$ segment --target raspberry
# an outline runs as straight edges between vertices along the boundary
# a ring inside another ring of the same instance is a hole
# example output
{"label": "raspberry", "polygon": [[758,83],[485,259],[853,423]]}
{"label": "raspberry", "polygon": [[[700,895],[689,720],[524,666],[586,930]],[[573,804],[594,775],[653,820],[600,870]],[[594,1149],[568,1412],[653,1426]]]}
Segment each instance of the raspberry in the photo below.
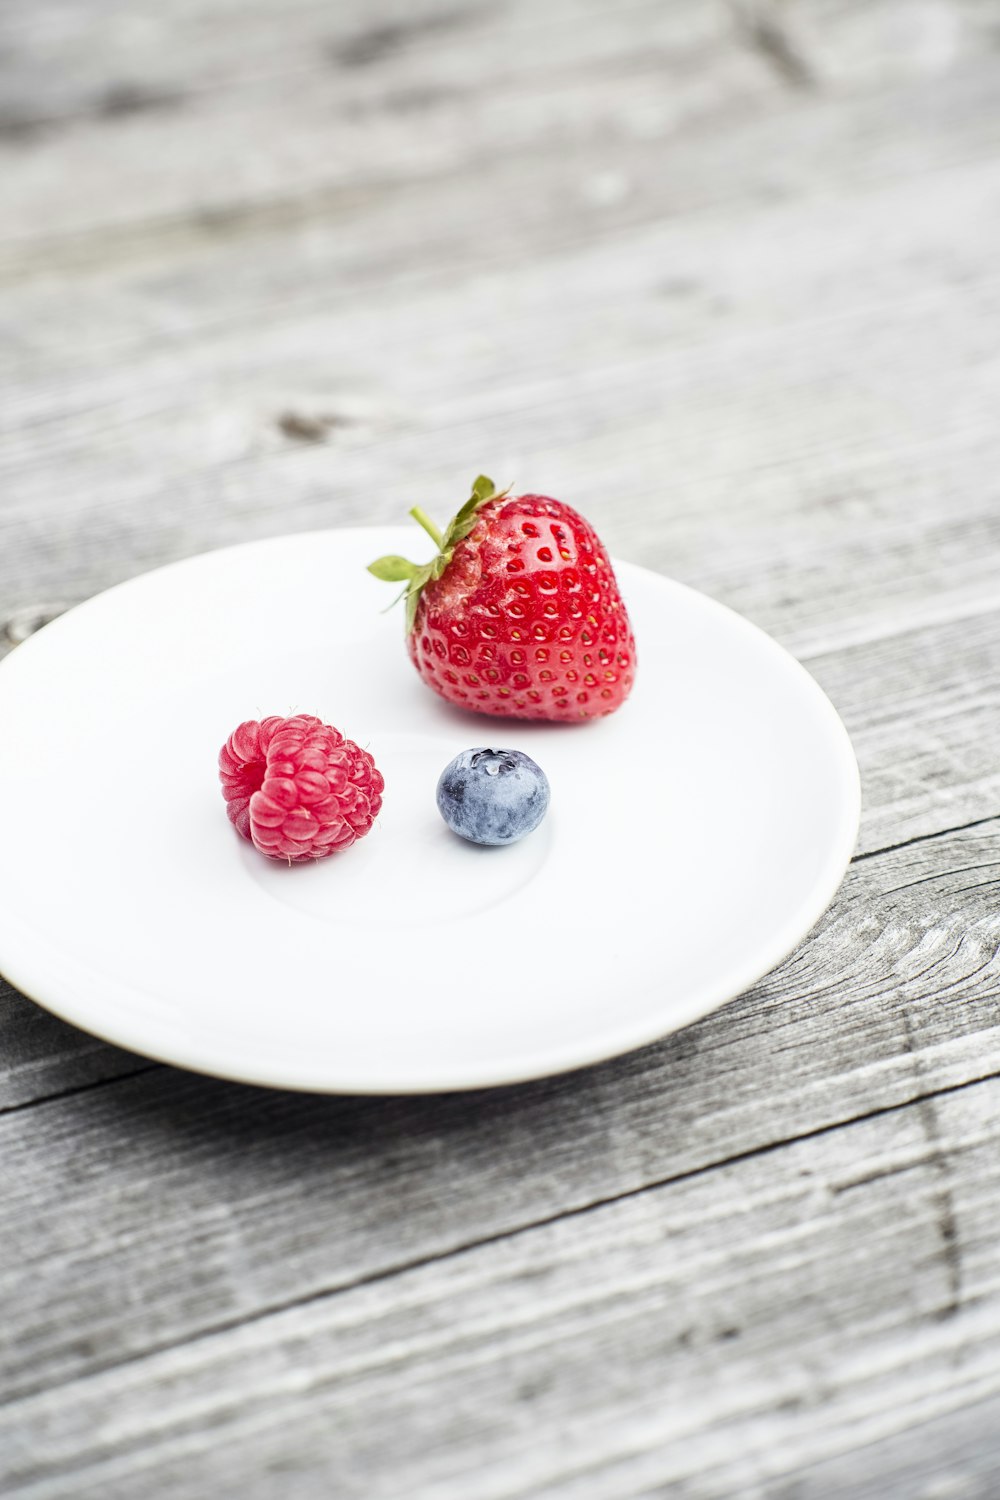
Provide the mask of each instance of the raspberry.
{"label": "raspberry", "polygon": [[334,728],[307,714],[285,718],[277,716],[241,723],[219,752],[219,773],[228,816],[241,835],[268,857],[295,862],[317,859],[346,849],[369,831],[381,807],[384,781],[371,756]]}

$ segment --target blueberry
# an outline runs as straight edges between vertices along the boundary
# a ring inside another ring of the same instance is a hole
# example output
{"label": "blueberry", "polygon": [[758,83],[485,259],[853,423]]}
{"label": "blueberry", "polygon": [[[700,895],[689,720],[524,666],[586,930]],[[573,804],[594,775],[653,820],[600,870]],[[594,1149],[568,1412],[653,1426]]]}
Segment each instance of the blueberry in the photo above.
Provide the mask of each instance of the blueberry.
{"label": "blueberry", "polygon": [[532,832],[544,818],[550,799],[549,783],[542,769],[524,753],[514,750],[477,747],[463,752],[452,760],[442,773],[437,786],[437,804],[443,818],[453,831],[469,841],[492,846],[509,844]]}

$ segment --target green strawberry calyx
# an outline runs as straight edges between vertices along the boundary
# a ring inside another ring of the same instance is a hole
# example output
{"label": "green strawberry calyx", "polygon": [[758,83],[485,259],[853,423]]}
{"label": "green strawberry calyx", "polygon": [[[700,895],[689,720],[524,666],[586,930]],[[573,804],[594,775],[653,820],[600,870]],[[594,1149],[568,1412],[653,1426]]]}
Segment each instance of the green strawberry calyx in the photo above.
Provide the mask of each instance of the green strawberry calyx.
{"label": "green strawberry calyx", "polygon": [[412,507],[409,513],[425,530],[438,548],[436,556],[428,563],[418,565],[399,555],[386,555],[372,562],[367,570],[382,581],[406,583],[400,597],[406,600],[406,635],[412,631],[420,595],[426,584],[441,577],[451,561],[457,544],[468,536],[474,529],[479,511],[487,502],[500,499],[509,493],[509,488],[498,492],[492,480],[482,474],[474,480],[470,495],[443,533],[419,506]]}

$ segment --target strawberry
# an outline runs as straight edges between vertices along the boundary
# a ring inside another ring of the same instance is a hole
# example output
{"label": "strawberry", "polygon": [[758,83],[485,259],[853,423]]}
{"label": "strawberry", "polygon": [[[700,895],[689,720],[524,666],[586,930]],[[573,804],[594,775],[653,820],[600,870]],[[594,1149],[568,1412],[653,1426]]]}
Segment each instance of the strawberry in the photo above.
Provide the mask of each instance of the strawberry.
{"label": "strawberry", "polygon": [[375,577],[405,584],[407,645],[412,661],[423,680],[450,703],[479,712],[517,718],[575,722],[609,714],[621,706],[631,690],[635,669],[635,640],[606,550],[591,525],[568,505],[542,495],[498,493],[488,477],[478,477],[467,500],[443,534],[418,506],[410,511],[440,549],[432,561],[420,567],[399,556],[382,557],[369,566]]}

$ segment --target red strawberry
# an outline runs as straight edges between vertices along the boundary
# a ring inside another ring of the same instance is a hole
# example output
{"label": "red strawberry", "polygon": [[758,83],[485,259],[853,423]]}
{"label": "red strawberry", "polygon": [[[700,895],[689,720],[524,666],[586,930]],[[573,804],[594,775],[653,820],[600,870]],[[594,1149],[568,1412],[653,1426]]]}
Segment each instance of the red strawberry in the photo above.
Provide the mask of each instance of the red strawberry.
{"label": "red strawberry", "polygon": [[406,581],[408,651],[421,678],[450,703],[480,712],[510,717],[574,722],[611,713],[623,704],[633,685],[636,658],[634,637],[608,556],[593,527],[569,506],[544,496],[497,493],[490,479],[479,476],[470,496],[443,535],[417,506],[411,512],[439,546],[437,558],[421,568],[396,555],[371,563],[370,572],[387,581]]}
{"label": "red strawberry", "polygon": [[369,831],[379,811],[384,782],[370,755],[334,729],[309,714],[242,722],[219,753],[219,773],[230,821],[262,854],[291,863],[320,858],[345,849]]}

